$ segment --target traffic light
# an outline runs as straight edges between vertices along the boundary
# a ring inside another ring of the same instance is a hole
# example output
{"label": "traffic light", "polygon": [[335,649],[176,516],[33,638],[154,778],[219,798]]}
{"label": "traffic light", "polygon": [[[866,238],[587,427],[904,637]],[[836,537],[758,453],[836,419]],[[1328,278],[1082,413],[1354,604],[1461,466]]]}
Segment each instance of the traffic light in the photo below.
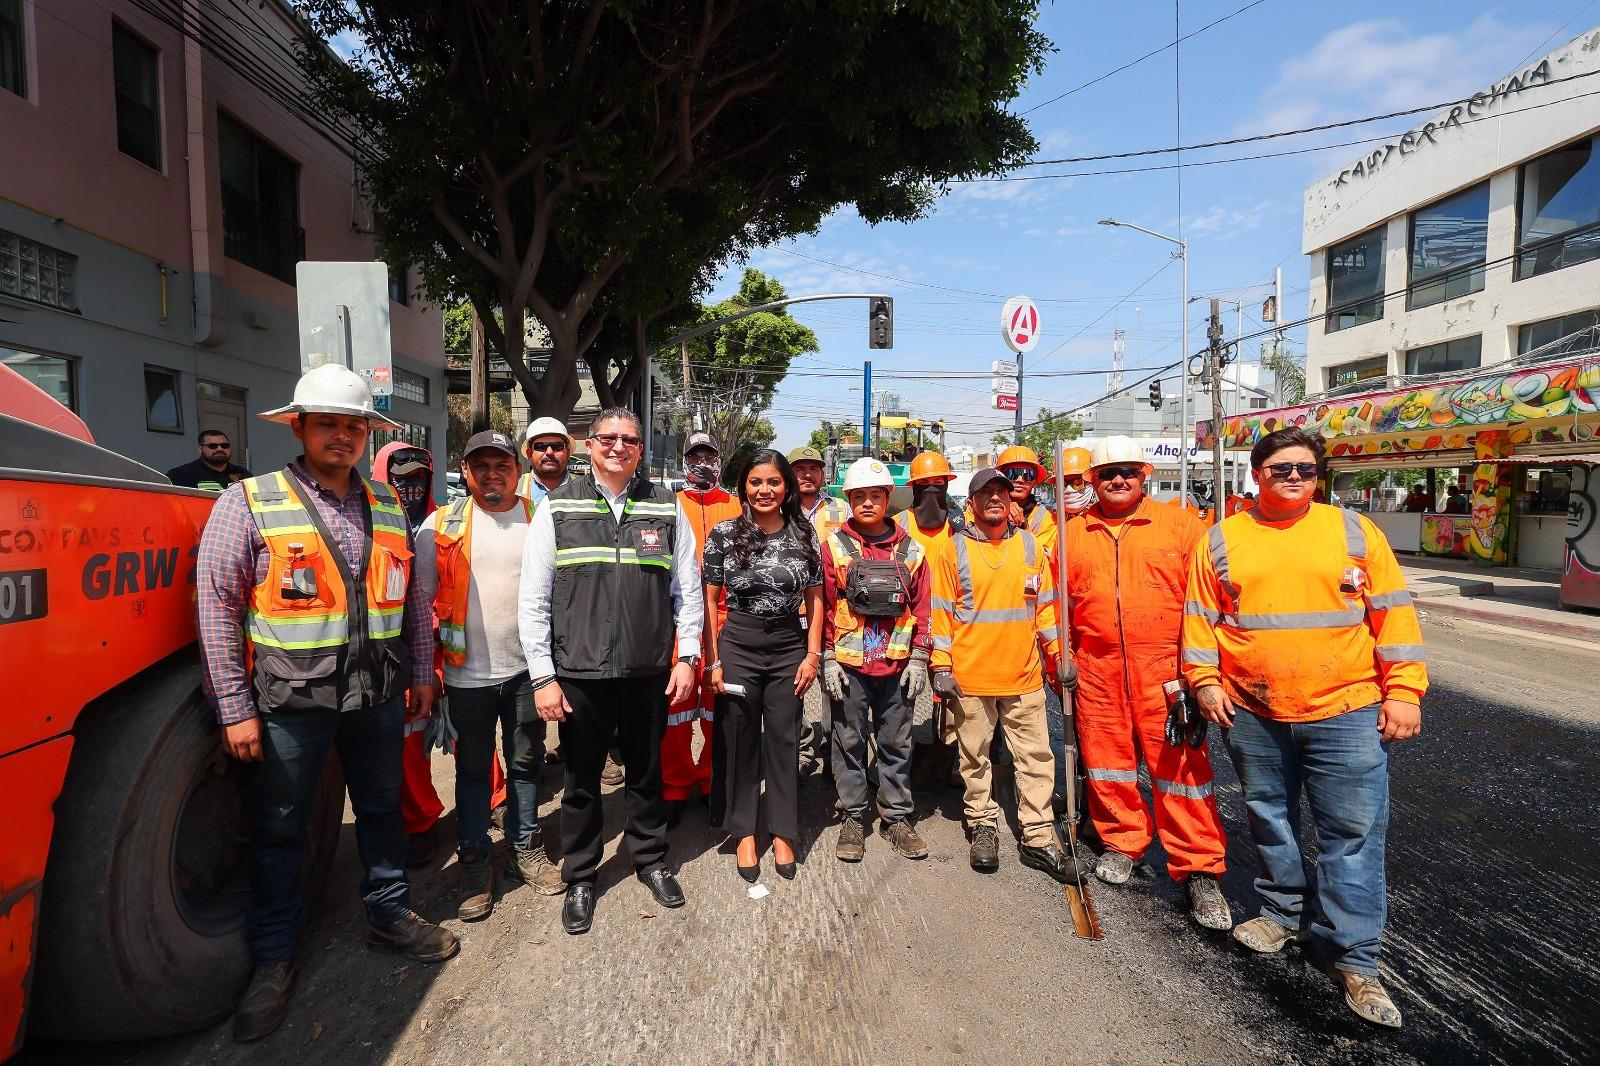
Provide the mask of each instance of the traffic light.
{"label": "traffic light", "polygon": [[893,297],[878,297],[870,300],[869,313],[869,347],[873,349],[891,349],[893,345]]}
{"label": "traffic light", "polygon": [[1163,401],[1162,390],[1160,380],[1156,379],[1149,382],[1149,397],[1150,405],[1153,410],[1158,410],[1162,407]]}

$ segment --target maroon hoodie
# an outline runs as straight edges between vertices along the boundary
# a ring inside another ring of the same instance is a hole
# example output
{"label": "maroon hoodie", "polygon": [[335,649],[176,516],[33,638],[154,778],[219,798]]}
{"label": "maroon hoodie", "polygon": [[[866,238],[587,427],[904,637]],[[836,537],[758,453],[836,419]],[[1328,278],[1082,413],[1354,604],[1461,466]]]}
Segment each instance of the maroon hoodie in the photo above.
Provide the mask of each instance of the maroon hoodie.
{"label": "maroon hoodie", "polygon": [[[859,673],[874,677],[892,676],[902,669],[907,660],[889,660],[883,657],[895,620],[882,618],[865,618],[865,658]],[[913,649],[929,649],[931,645],[929,572],[926,558],[913,574],[908,592],[915,623],[911,642]],[[909,535],[898,524],[890,523],[891,535],[875,543],[866,541],[856,529],[853,518],[837,528],[837,532],[857,541],[863,560],[892,560],[898,542]],[[824,604],[824,647],[832,647],[835,638],[834,613],[839,600],[838,575],[825,544],[822,552]]]}

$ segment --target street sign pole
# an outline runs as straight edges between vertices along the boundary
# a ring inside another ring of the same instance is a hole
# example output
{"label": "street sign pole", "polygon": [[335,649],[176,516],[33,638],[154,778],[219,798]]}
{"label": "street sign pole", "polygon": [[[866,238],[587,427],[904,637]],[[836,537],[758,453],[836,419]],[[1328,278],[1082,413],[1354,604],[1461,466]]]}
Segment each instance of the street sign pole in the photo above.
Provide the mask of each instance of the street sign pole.
{"label": "street sign pole", "polygon": [[863,448],[863,456],[870,456],[873,442],[871,430],[872,422],[872,363],[868,359],[863,365],[863,421],[862,426]]}
{"label": "street sign pole", "polygon": [[1023,393],[1024,370],[1023,366],[1024,360],[1023,354],[1019,351],[1016,356],[1018,371],[1016,376],[1017,386],[1017,406],[1014,421],[1015,444],[1022,444],[1022,409],[1021,404]]}
{"label": "street sign pole", "polygon": [[[1006,365],[1007,371],[1012,371],[1008,380],[1015,382],[1015,392],[1001,393],[996,380],[996,396],[1009,395],[1015,406],[1008,404],[1006,408],[1014,411],[1014,434],[1016,443],[1021,444],[1023,422],[1021,401],[1024,375],[1023,356],[1037,344],[1039,334],[1040,318],[1036,304],[1024,295],[1008,299],[1003,306],[1000,319],[1002,335],[1008,348],[1015,354],[1014,362]],[[996,362],[994,369],[998,371],[1002,366]]]}

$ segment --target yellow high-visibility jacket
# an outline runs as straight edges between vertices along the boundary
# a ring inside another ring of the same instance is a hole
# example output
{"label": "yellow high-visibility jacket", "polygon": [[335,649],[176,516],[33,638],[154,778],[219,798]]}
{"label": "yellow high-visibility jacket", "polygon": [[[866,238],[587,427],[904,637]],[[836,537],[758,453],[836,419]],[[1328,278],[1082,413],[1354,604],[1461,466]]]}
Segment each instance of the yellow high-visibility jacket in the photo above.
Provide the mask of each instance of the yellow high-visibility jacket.
{"label": "yellow high-visibility jacket", "polygon": [[1217,683],[1237,705],[1264,717],[1287,722],[1318,721],[1389,699],[1418,703],[1429,685],[1419,622],[1401,570],[1382,532],[1368,519],[1350,510],[1314,503],[1303,517],[1283,522],[1266,522],[1254,508],[1216,524],[1191,559],[1184,614],[1182,669],[1191,688]]}
{"label": "yellow high-visibility jacket", "polygon": [[1032,692],[1044,685],[1042,652],[1058,659],[1061,653],[1058,596],[1047,555],[1035,537],[1025,530],[1009,526],[1003,538],[991,541],[975,526],[967,526],[936,545],[929,563],[932,581],[931,601],[932,669],[951,669],[960,688],[968,695],[1015,696]]}

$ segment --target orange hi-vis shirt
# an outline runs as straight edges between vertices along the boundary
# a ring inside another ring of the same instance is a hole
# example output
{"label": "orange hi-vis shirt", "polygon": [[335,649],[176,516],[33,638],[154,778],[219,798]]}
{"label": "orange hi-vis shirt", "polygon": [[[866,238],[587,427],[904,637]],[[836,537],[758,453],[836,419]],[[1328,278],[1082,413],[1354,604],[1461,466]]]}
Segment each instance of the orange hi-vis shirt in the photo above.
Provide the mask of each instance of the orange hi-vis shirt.
{"label": "orange hi-vis shirt", "polygon": [[930,562],[932,585],[931,599],[932,669],[950,669],[964,693],[977,696],[1019,696],[1043,687],[1043,652],[1058,659],[1061,652],[1058,597],[1047,555],[1033,534],[1011,526],[1000,540],[988,540],[976,525],[961,529],[935,547]]}
{"label": "orange hi-vis shirt", "polygon": [[1237,705],[1269,719],[1288,722],[1318,721],[1389,699],[1418,703],[1429,685],[1419,622],[1401,570],[1382,532],[1367,517],[1343,508],[1314,503],[1301,518],[1268,522],[1254,508],[1223,520],[1195,552],[1190,569],[1183,630],[1182,670],[1191,688],[1218,683]]}
{"label": "orange hi-vis shirt", "polygon": [[[740,517],[742,510],[740,500],[719,486],[714,486],[708,490],[684,489],[677,493],[678,502],[695,533],[698,553],[702,556],[710,530],[720,522]],[[726,621],[725,592],[719,598],[719,625]]]}

